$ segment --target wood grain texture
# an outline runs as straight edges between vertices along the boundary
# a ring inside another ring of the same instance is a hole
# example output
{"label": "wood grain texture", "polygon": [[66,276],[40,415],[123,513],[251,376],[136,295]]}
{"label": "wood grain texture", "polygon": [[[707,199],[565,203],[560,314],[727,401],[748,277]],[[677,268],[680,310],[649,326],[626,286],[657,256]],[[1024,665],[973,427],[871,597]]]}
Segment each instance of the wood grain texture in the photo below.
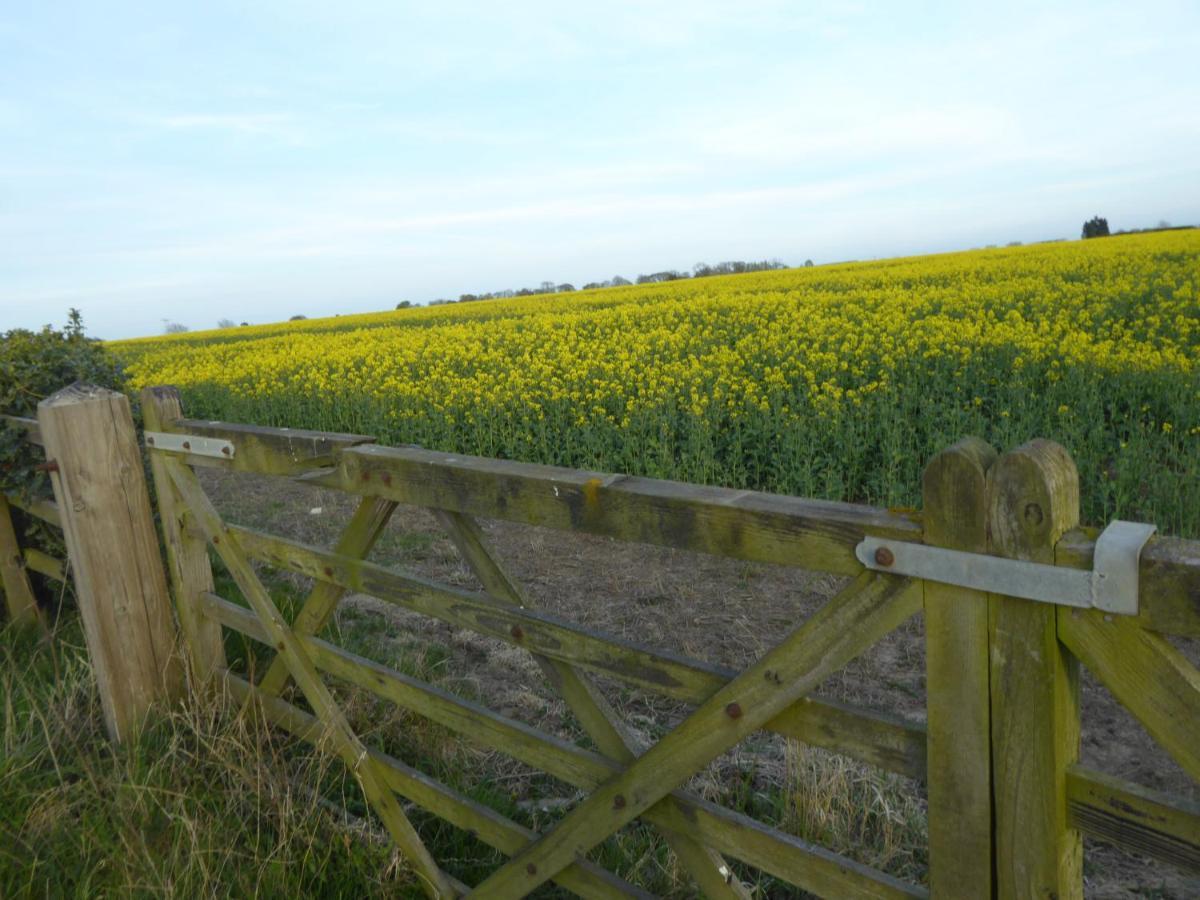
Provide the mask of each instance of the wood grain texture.
{"label": "wood grain texture", "polygon": [[12,520],[10,507],[6,496],[0,493],[0,583],[3,587],[7,620],[21,627],[37,624],[41,618],[32,587],[25,570],[25,561]]}
{"label": "wood grain texture", "polygon": [[853,550],[866,534],[901,540],[920,541],[922,528],[908,517],[871,507],[728,489],[435,452],[421,449],[356,446],[343,449],[333,470],[304,477],[303,481],[354,493],[376,495],[411,504],[479,516],[576,531],[754,561],[773,562],[854,576],[861,570]]}
{"label": "wood grain texture", "polygon": [[[1139,560],[1139,612],[1134,620],[1144,627],[1170,635],[1200,638],[1200,541],[1156,535],[1144,547]],[[1090,570],[1093,566],[1095,540],[1099,533],[1098,528],[1073,529],[1061,538],[1055,549],[1055,565]]]}
{"label": "wood grain texture", "polygon": [[1058,612],[1058,632],[1063,643],[1142,724],[1150,735],[1168,752],[1193,779],[1200,782],[1200,672],[1177,648],[1161,635],[1142,628],[1132,619],[1122,616],[1107,616],[1098,612],[1060,608]]}
{"label": "wood grain texture", "polygon": [[[584,730],[606,756],[624,763],[631,762],[640,750],[615,711],[590,679],[565,662],[534,653],[535,662],[564,699]],[[451,538],[460,554],[491,596],[503,603],[523,607],[530,605],[529,600],[495,557],[482,530],[474,519],[463,514],[444,510],[434,510],[435,516]],[[682,834],[668,831],[663,835],[685,871],[689,873],[707,898],[750,898],[750,894],[719,854]]]}
{"label": "wood grain texture", "polygon": [[[933,896],[964,898],[991,898],[993,867],[988,594],[952,585],[924,581],[927,688],[928,767],[936,775],[928,781],[930,886]],[[987,552],[987,473],[997,458],[994,448],[978,438],[966,438],[934,457],[923,473],[923,519],[925,544],[976,553]]]}
{"label": "wood grain texture", "polygon": [[[495,749],[567,783],[586,790],[593,790],[626,768],[617,762],[494,712],[482,706],[358,656],[319,639],[306,637],[301,639],[321,668],[477,743]],[[702,799],[684,790],[671,793],[674,803],[658,802],[644,812],[640,818],[665,829],[686,833],[732,857],[820,896],[853,898],[924,897],[929,895],[921,886],[912,885]],[[213,595],[206,599],[214,613],[230,627],[259,641],[268,640],[254,613]]]}
{"label": "wood grain texture", "polygon": [[299,636],[294,634],[262,585],[234,535],[225,526],[191,470],[178,460],[166,460],[166,470],[202,530],[251,606],[270,643],[286,661],[290,673],[326,729],[327,738],[358,781],[368,802],[417,873],[427,894],[435,898],[457,896],[457,891],[449,878],[437,865],[390,790],[383,782],[377,767],[329,692]]}
{"label": "wood grain texture", "polygon": [[[221,627],[205,615],[198,602],[199,596],[214,589],[212,569],[205,540],[186,527],[187,508],[166,469],[168,455],[149,448],[148,453],[155,490],[170,580],[188,662],[194,682],[201,690],[212,681],[214,672],[227,666]],[[178,391],[172,387],[149,387],[140,393],[144,425],[150,431],[160,431],[182,415],[182,402]]]}
{"label": "wood grain texture", "polygon": [[523,897],[581,855],[652,806],[699,769],[765,723],[916,612],[922,599],[918,582],[875,573],[864,573],[738,678],[720,690],[618,776],[613,777],[572,810],[553,829],[478,886],[472,894],[480,897],[512,898]]}
{"label": "wood grain texture", "polygon": [[[157,427],[146,429],[166,433],[187,434],[228,441],[234,445],[235,453],[229,459],[172,451],[162,451],[193,466],[284,476],[296,475],[332,465],[342,449],[375,441],[373,436],[286,428],[280,428],[184,418],[181,412],[178,416],[160,421]],[[172,387],[153,387],[144,390],[154,392],[178,392]]]}
{"label": "wood grain texture", "polygon": [[48,458],[57,462],[58,471],[51,478],[60,514],[76,595],[108,732],[113,741],[123,741],[139,724],[153,703],[181,694],[183,674],[167,587],[128,399],[124,395],[93,386],[73,385],[38,403],[38,419]]}
{"label": "wood grain texture", "polygon": [[[989,597],[993,774],[995,825],[996,888],[998,897],[1077,898],[1082,896],[1082,844],[1079,832],[1070,826],[1066,809],[1065,772],[1077,760],[1079,747],[1079,693],[1078,664],[1058,642],[1055,605],[995,595]],[[1078,475],[1072,459],[1060,445],[1037,439],[1005,454],[990,468],[987,478],[989,551],[994,555],[1052,564],[1055,545],[1064,532],[1078,525],[1079,505]]]}
{"label": "wood grain texture", "polygon": [[[734,670],[647,647],[590,630],[542,611],[512,606],[489,597],[239,526],[229,526],[249,555],[268,564],[320,580],[324,579],[434,618],[493,637],[536,654],[631,683],[648,691],[699,705],[739,674]],[[765,725],[768,730],[853,757],[921,780],[925,775],[925,729],[895,716],[818,698],[802,698]]]}
{"label": "wood grain texture", "polygon": [[1074,826],[1089,836],[1103,840],[1129,852],[1148,856],[1172,864],[1185,871],[1200,873],[1200,803],[1146,788],[1081,766],[1072,766],[1067,773],[1068,811]]}

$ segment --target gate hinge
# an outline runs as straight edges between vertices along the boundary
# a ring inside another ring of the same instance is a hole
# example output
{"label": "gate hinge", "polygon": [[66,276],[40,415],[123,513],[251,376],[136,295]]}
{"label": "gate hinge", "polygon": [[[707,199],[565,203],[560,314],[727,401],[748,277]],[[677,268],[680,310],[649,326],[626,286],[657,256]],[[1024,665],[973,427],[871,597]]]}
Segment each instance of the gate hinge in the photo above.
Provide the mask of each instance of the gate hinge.
{"label": "gate hinge", "polygon": [[235,453],[235,445],[229,441],[193,435],[145,431],[144,435],[147,446],[153,449],[226,459],[232,459]]}
{"label": "gate hinge", "polygon": [[1095,608],[1111,614],[1136,615],[1138,611],[1138,570],[1141,551],[1156,529],[1154,524],[1114,521],[1108,525],[1096,540],[1092,571],[1086,571],[906,542],[890,541],[868,536],[856,548],[856,557],[869,569],[906,575],[998,594],[1081,608]]}

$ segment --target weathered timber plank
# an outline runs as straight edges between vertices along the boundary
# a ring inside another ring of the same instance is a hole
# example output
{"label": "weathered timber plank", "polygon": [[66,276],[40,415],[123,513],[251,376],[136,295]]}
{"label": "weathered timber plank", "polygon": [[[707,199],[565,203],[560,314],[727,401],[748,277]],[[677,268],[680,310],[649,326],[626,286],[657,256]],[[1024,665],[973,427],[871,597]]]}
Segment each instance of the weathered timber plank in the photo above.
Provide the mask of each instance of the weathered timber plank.
{"label": "weathered timber plank", "polygon": [[357,778],[367,800],[418,874],[427,894],[435,898],[456,896],[455,888],[433,858],[389,789],[381,782],[378,770],[322,680],[303,644],[274,605],[233,534],[225,526],[191,470],[177,460],[166,460],[166,470],[195,519],[253,609],[272,644],[286,661],[293,677],[317,715],[326,727],[331,741]]}
{"label": "weathered timber plank", "polygon": [[[335,552],[355,558],[364,558],[377,541],[397,507],[396,503],[378,498],[363,498],[335,546]],[[307,634],[316,634],[328,623],[345,591],[344,587],[325,581],[316,582],[293,622],[293,630]],[[278,695],[284,690],[290,679],[286,665],[282,659],[276,658],[271,663],[260,684],[260,689],[269,694]]]}
{"label": "weathered timber plank", "polygon": [[[1070,826],[1066,813],[1065,769],[1077,761],[1080,741],[1078,662],[1059,644],[1054,605],[993,594],[989,599],[992,754],[995,831],[996,889],[998,897],[1053,897],[1063,900],[1082,896],[1082,844],[1079,832]],[[1069,454],[1058,444],[1036,439],[1003,455],[987,472],[989,551],[994,555],[1043,563],[1053,563],[1053,548],[1063,533],[1078,524],[1079,497],[1078,474]]]}
{"label": "weathered timber plank", "polygon": [[865,572],[753,665],[696,709],[689,717],[620,774],[608,780],[534,844],[516,856],[477,887],[473,894],[483,898],[522,898],[582,854],[637,817],[714,758],[763,725],[919,610],[923,594],[917,581]]}
{"label": "weathered timber plank", "polygon": [[[304,636],[303,640],[323,669],[484,746],[496,749],[578,788],[593,790],[624,769],[620,763],[493,712],[482,706],[372,662],[319,639]],[[745,816],[706,801],[684,790],[671,792],[677,804],[656,803],[641,818],[667,829],[688,834],[732,857],[823,897],[924,897],[928,894],[920,888],[773,829]],[[206,599],[215,616],[236,630],[260,641],[266,637],[261,625],[250,611],[212,595]]]}
{"label": "weathered timber plank", "polygon": [[[628,763],[635,759],[639,750],[614,709],[586,676],[564,662],[535,654],[535,662],[564,699],[586,732],[605,755],[622,763]],[[524,607],[531,604],[490,550],[482,530],[473,518],[460,513],[437,509],[433,513],[451,538],[460,554],[491,596],[502,603]],[[750,894],[719,854],[683,834],[667,831],[664,836],[683,868],[695,881],[704,895],[711,899],[750,900]]]}
{"label": "weathered timber plank", "polygon": [[[188,434],[231,442],[236,447],[232,458],[227,459],[156,449],[154,453],[163,453],[185,461],[190,465],[271,475],[294,475],[333,465],[339,452],[346,448],[375,441],[372,436],[240,424],[184,418],[180,416],[160,421],[156,427],[148,430],[179,434]],[[176,391],[167,387],[154,387],[145,391]]]}
{"label": "weathered timber plank", "polygon": [[1058,630],[1060,638],[1071,651],[1143,725],[1152,737],[1196,780],[1200,782],[1200,671],[1165,637],[1140,627],[1129,618],[1059,607]]}
{"label": "weathered timber plank", "polygon": [[4,495],[0,493],[0,583],[3,587],[8,621],[24,626],[39,622],[41,617],[31,585],[24,567],[25,562],[12,519],[8,501]]}
{"label": "weathered timber plank", "polygon": [[[1161,536],[1150,538],[1141,555],[1139,569],[1139,612],[1136,620],[1145,627],[1167,634],[1200,638],[1200,541]],[[1056,545],[1054,563],[1060,566],[1090,570],[1093,565],[1096,529],[1074,529],[1063,536]]]}
{"label": "weathered timber plank", "polygon": [[[990,898],[992,894],[992,817],[988,627],[988,600],[987,593],[926,580],[924,587],[927,687],[928,766],[934,776],[928,780],[930,888],[933,895],[960,898]],[[987,515],[986,474],[996,459],[995,449],[979,438],[967,438],[936,455],[923,472],[924,541],[929,545],[981,554],[987,551]]]}
{"label": "weathered timber plank", "polygon": [[155,702],[180,696],[184,685],[167,585],[128,398],[118,392],[77,383],[39,402],[38,419],[48,456],[58,465],[50,478],[60,513],[74,589],[109,736],[115,741],[124,741],[138,726]]}
{"label": "weathered timber plank", "polygon": [[[393,791],[457,827],[473,834],[487,844],[510,856],[536,837],[537,833],[520,825],[378,750],[370,749],[369,754],[379,766],[383,779]],[[232,696],[240,702],[257,704],[268,721],[315,745],[320,745],[325,731],[319,720],[285,701],[268,695],[236,675],[225,670],[222,674]],[[584,859],[565,869],[555,881],[585,898],[604,900],[632,897],[648,900],[654,896]]]}
{"label": "weathered timber plank", "polygon": [[[541,611],[516,608],[481,594],[470,592],[238,526],[229,526],[247,552],[258,560],[321,580],[327,580],[463,628],[472,629],[541,655],[625,681],[655,693],[698,705],[738,675],[736,671],[596,633]],[[766,729],[919,779],[925,776],[925,730],[888,714],[864,710],[818,698],[804,698],[767,723]]]}
{"label": "weathered timber plank", "polygon": [[755,561],[770,562],[853,575],[862,571],[853,550],[866,534],[900,540],[921,540],[921,527],[910,518],[871,507],[601,473],[443,453],[415,448],[357,446],[344,449],[332,471],[308,475],[303,481],[356,493],[380,496],[406,503],[484,517],[597,534],[621,539]]}
{"label": "weathered timber plank", "polygon": [[1080,766],[1068,768],[1066,780],[1068,811],[1074,826],[1089,836],[1106,841],[1127,851],[1148,856],[1174,865],[1185,871],[1200,873],[1200,803],[1156,791]]}
{"label": "weathered timber plank", "polygon": [[[203,687],[210,683],[214,672],[225,667],[226,657],[220,627],[205,616],[198,603],[198,596],[213,589],[214,584],[210,558],[204,536],[187,527],[187,507],[167,471],[168,455],[151,451],[148,455],[154,484],[175,607],[187,653],[187,661],[196,684]],[[143,390],[140,396],[145,427],[157,432],[182,415],[181,397],[174,387],[151,387]]]}
{"label": "weathered timber plank", "polygon": [[37,498],[28,501],[16,495],[4,495],[10,505],[46,522],[60,528],[62,527],[62,519],[57,506],[53,500]]}
{"label": "weathered timber plank", "polygon": [[65,583],[67,579],[67,571],[65,562],[35,548],[26,548],[23,552],[24,563],[29,570],[34,571],[60,582]]}
{"label": "weathered timber plank", "polygon": [[0,420],[23,431],[25,435],[25,439],[31,443],[40,446],[44,446],[40,427],[36,419],[31,418],[7,415],[0,415]]}

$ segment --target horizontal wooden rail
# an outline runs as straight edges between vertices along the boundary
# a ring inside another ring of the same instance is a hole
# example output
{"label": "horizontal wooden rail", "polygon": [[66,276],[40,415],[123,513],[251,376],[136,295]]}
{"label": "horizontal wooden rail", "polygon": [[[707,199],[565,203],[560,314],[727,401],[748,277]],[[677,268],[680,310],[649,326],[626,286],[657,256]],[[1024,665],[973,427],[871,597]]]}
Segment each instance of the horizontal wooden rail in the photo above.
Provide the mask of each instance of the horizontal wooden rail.
{"label": "horizontal wooden rail", "polygon": [[27,568],[57,581],[65,583],[67,579],[65,562],[34,548],[25,548],[22,553],[25,564]]}
{"label": "horizontal wooden rail", "polygon": [[[297,636],[319,668],[471,739],[493,748],[579,788],[593,790],[623,769],[620,764],[413,678],[394,671],[315,637]],[[926,897],[925,889],[900,880],[683,791],[672,793],[675,804],[660,801],[643,815],[647,821],[678,833],[688,834],[716,850],[822,896],[857,897]],[[229,627],[256,640],[268,642],[267,634],[252,612],[211,594],[203,599],[209,613]]]}
{"label": "horizontal wooden rail", "polygon": [[[692,551],[852,575],[861,570],[853,550],[865,535],[916,542],[923,540],[919,516],[865,506],[492,459],[406,447],[377,447],[372,436],[246,425],[178,418],[166,430],[228,440],[238,448],[232,460],[180,454],[188,464],[270,475],[299,476],[300,481],[362,495],[376,495],[404,503],[553,528],[567,529]],[[1200,636],[1200,542],[1160,536],[1151,539],[1141,555],[1139,619],[1146,628],[1182,636]],[[1090,569],[1098,530],[1080,528],[1067,533],[1056,546],[1055,565]]]}
{"label": "horizontal wooden rail", "polygon": [[26,438],[29,442],[42,447],[44,443],[42,439],[40,427],[36,419],[9,415],[4,415],[0,414],[0,421],[8,423],[24,430]]}
{"label": "horizontal wooden rail", "polygon": [[[1150,540],[1142,551],[1139,568],[1139,609],[1138,620],[1144,627],[1167,634],[1192,637],[1200,637],[1200,541],[1160,536]],[[1095,540],[1099,532],[1095,529],[1076,529],[1063,536],[1055,547],[1055,565],[1080,569],[1091,569],[1093,564]]]}
{"label": "horizontal wooden rail", "polygon": [[1128,851],[1152,857],[1191,872],[1200,873],[1200,804],[1154,791],[1080,766],[1073,766],[1067,770],[1066,785],[1068,812],[1073,826],[1088,835],[1108,842]]}
{"label": "horizontal wooden rail", "polygon": [[375,438],[371,436],[286,428],[275,428],[182,418],[169,423],[162,429],[168,433],[187,434],[228,441],[234,445],[234,454],[230,459],[183,453],[174,454],[190,465],[271,475],[290,476],[333,465],[339,451],[352,446],[373,442]]}
{"label": "horizontal wooden rail", "polygon": [[10,505],[46,522],[60,528],[62,527],[62,521],[61,514],[56,503],[52,500],[39,498],[27,501],[14,494],[5,495]]}
{"label": "horizontal wooden rail", "polygon": [[380,496],[403,503],[592,534],[753,561],[776,563],[854,576],[862,570],[853,550],[866,534],[897,540],[921,541],[921,526],[910,517],[873,507],[619,475],[405,448],[366,446],[346,447],[332,471],[306,476],[303,480],[353,493]]}
{"label": "horizontal wooden rail", "polygon": [[[583,628],[544,612],[507,605],[484,594],[466,591],[366,562],[238,526],[228,526],[248,555],[271,565],[364,593],[434,618],[482,633],[547,657],[587,668],[658,694],[698,705],[739,674],[733,670],[642,646]],[[814,698],[801,700],[769,723],[767,728],[782,735],[847,755],[920,780],[925,774],[925,729],[890,715]]]}
{"label": "horizontal wooden rail", "polygon": [[[369,750],[370,754],[380,765],[390,789],[455,826],[473,834],[485,843],[510,856],[538,837],[537,833],[506,818],[488,807],[469,798],[380,751]],[[320,722],[310,714],[283,700],[266,694],[227,669],[220,672],[232,696],[241,703],[252,702],[258,705],[267,720],[300,738],[317,746],[324,740],[325,732]],[[581,860],[558,875],[555,881],[583,897],[612,899],[629,897],[647,898],[651,895],[587,860]]]}

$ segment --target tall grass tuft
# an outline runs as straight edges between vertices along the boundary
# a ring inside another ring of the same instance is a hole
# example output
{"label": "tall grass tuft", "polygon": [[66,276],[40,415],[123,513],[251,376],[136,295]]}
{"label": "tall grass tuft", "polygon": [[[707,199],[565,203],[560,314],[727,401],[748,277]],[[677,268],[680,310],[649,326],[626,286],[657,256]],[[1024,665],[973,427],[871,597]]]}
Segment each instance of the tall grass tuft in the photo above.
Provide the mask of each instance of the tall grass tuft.
{"label": "tall grass tuft", "polygon": [[135,896],[178,897],[229,896],[413,896],[416,885],[381,828],[340,811],[359,790],[341,766],[303,744],[289,740],[219,697],[160,711],[141,733],[119,748],[107,743],[92,677],[77,620],[72,619],[48,639],[7,629],[0,634],[0,896]]}

